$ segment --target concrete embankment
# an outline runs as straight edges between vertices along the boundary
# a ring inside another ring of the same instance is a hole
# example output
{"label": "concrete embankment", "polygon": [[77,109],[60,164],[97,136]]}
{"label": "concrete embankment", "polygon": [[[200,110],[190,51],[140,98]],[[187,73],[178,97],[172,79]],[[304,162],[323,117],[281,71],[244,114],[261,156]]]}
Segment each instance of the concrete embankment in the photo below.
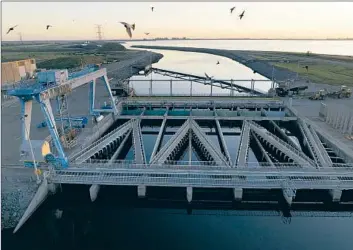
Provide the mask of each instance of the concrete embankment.
{"label": "concrete embankment", "polygon": [[[33,169],[24,168],[19,161],[20,147],[22,139],[20,125],[20,106],[18,102],[6,107],[2,107],[2,128],[1,139],[3,144],[2,151],[1,184],[2,188],[1,193],[1,228],[12,228],[17,224],[36,192],[38,187],[36,183],[36,179],[33,173]],[[103,65],[107,70],[108,74],[108,78],[113,78],[113,81],[130,77],[138,72],[139,70],[130,66],[144,67],[152,63],[158,62],[163,56],[162,54],[142,51],[133,57],[126,60],[111,64]],[[70,111],[70,115],[80,115],[89,116],[88,103],[88,86],[83,86],[73,92],[68,98]],[[34,103],[32,113],[31,139],[38,140],[44,140],[49,134],[48,129],[37,129],[36,124],[44,119],[42,114],[38,105]],[[106,97],[104,86],[97,86],[97,104],[104,101]],[[95,131],[95,130],[89,118],[89,123],[87,127],[87,131]],[[89,133],[82,133],[86,136],[93,136]],[[98,126],[103,126],[102,121]]]}

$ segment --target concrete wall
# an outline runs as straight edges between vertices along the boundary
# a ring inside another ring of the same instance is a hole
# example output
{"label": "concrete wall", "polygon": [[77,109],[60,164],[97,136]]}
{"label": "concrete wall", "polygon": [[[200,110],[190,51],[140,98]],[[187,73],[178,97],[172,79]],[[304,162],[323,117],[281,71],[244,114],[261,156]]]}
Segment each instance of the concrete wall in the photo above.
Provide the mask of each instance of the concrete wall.
{"label": "concrete wall", "polygon": [[339,131],[343,134],[353,135],[353,109],[348,107],[344,105],[334,104],[329,104],[325,106],[322,106],[323,111],[319,110],[325,118],[326,123],[328,124]]}
{"label": "concrete wall", "polygon": [[9,62],[2,63],[1,68],[2,66],[1,83],[2,84],[13,83],[21,80],[21,78],[25,78],[27,74],[31,77],[36,69],[36,63],[35,59],[24,59],[26,60],[21,60],[17,61]]}

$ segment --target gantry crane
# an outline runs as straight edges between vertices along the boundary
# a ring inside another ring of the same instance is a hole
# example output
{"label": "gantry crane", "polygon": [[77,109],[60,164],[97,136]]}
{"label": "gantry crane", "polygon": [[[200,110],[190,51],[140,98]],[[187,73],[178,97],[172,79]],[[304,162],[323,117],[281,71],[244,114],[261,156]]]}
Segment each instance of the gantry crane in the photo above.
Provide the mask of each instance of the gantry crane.
{"label": "gantry crane", "polygon": [[[16,85],[7,91],[8,95],[14,96],[18,97],[21,103],[21,114],[23,141],[22,144],[22,154],[27,156],[31,155],[27,148],[29,143],[33,155],[32,145],[29,137],[30,133],[31,117],[33,100],[35,100],[40,104],[41,110],[44,115],[46,125],[49,129],[50,135],[56,151],[56,155],[46,149],[46,155],[42,155],[45,161],[53,164],[58,167],[68,167],[68,160],[65,153],[59,136],[65,136],[65,128],[71,128],[72,119],[70,119],[66,96],[75,89],[88,83],[90,84],[89,99],[89,111],[91,116],[96,116],[102,113],[117,113],[117,109],[115,105],[114,98],[111,91],[105,68],[101,68],[97,65],[90,65],[80,71],[68,74],[66,70],[54,70],[39,72],[37,76],[37,82],[31,84],[27,83],[21,83]],[[96,79],[101,79],[107,90],[112,104],[110,108],[98,109],[95,108]],[[57,108],[58,118],[55,118],[51,106],[50,100],[55,98],[57,102]],[[60,120],[61,127],[58,131],[56,120]],[[28,157],[25,162],[30,163],[31,161]],[[44,152],[41,148],[40,152]],[[64,143],[68,141],[64,140]]]}

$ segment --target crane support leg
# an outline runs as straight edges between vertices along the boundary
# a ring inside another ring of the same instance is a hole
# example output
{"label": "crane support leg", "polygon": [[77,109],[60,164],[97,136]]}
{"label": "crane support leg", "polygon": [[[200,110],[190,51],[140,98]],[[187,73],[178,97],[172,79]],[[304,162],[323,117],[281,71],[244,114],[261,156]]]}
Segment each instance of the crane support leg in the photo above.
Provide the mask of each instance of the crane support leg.
{"label": "crane support leg", "polygon": [[23,118],[22,121],[22,132],[24,140],[29,140],[31,123],[32,108],[33,104],[33,100],[32,99],[28,100],[25,100],[20,98],[21,103],[22,115],[21,117]]}
{"label": "crane support leg", "polygon": [[68,166],[68,161],[61,144],[60,140],[56,126],[50,102],[50,99],[47,99],[41,100],[39,95],[37,95],[36,98],[37,100],[40,104],[41,109],[44,114],[46,123],[47,123],[49,130],[50,134],[53,139],[54,144],[57,150],[59,158],[61,159],[61,164],[64,168]]}
{"label": "crane support leg", "polygon": [[114,99],[109,83],[109,81],[106,74],[102,77],[104,82],[104,83],[108,92],[110,100],[111,100],[112,106],[112,110],[114,113],[116,115],[118,111],[117,110]]}
{"label": "crane support leg", "polygon": [[95,103],[95,89],[96,81],[94,80],[90,82],[89,95],[89,101],[90,113],[91,115],[95,115],[94,109]]}

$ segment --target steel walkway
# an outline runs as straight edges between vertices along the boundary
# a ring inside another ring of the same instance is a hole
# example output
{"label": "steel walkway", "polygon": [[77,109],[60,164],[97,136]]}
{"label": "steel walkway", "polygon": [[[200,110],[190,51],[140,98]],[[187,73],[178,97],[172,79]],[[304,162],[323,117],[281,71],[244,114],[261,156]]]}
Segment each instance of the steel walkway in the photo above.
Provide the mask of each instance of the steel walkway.
{"label": "steel walkway", "polygon": [[48,181],[55,183],[72,184],[88,184],[111,185],[137,185],[183,187],[187,187],[232,188],[269,189],[282,189],[289,185],[299,189],[333,189],[350,190],[353,186],[353,170],[342,168],[332,170],[332,168],[328,169],[303,168],[299,171],[292,168],[285,169],[261,168],[228,168],[221,167],[222,170],[215,170],[204,167],[200,170],[194,169],[187,166],[183,166],[178,169],[171,166],[166,165],[162,168],[144,165],[126,165],[119,167],[117,163],[114,168],[97,164],[85,164],[85,168],[75,167],[65,170],[54,170],[49,173],[48,177]]}

